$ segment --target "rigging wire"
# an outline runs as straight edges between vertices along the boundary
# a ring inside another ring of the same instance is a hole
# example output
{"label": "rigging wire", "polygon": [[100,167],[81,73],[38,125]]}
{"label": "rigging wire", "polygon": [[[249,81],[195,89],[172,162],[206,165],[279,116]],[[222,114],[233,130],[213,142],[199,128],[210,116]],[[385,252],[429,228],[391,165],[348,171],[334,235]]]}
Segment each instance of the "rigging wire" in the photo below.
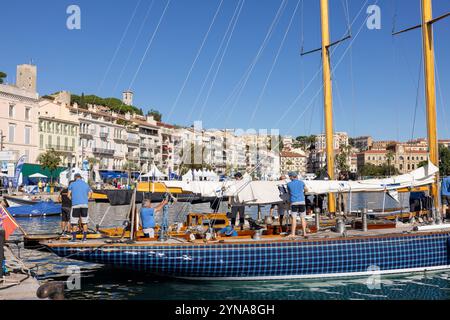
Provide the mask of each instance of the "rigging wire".
{"label": "rigging wire", "polygon": [[219,14],[221,10],[223,3],[224,0],[221,0],[207,31],[198,50],[193,62],[192,63],[187,75],[179,91],[174,103],[171,108],[170,111],[167,116],[168,120],[170,119],[173,113],[173,112],[177,106],[180,99],[184,91],[192,73],[201,54],[203,50],[205,44],[211,32],[212,28],[213,27],[217,17]]}
{"label": "rigging wire", "polygon": [[277,25],[282,14],[286,6],[286,0],[283,0],[274,18],[258,51],[256,55],[251,63],[237,84],[232,92],[228,97],[225,102],[220,109],[225,110],[225,106],[232,101],[234,96],[235,102],[232,106],[228,114],[226,119],[226,123],[227,123],[236,106],[251,75],[262,53],[266,47],[272,35],[276,25]]}
{"label": "rigging wire", "polygon": [[280,55],[284,46],[287,36],[288,35],[292,25],[294,19],[299,7],[300,1],[298,1],[285,32],[285,33],[281,42],[270,70],[267,76],[261,92],[259,96],[251,117],[250,118],[250,124],[252,124],[257,113],[263,97],[266,91],[269,82]]}
{"label": "rigging wire", "polygon": [[436,79],[438,84],[438,88],[440,100],[440,105],[442,110],[443,118],[443,122],[445,125],[447,133],[447,137],[448,136],[450,135],[449,125],[447,120],[449,120],[447,118],[444,100],[441,87],[441,83],[439,73],[438,63],[435,57],[436,71]]}
{"label": "rigging wire", "polygon": [[202,105],[200,113],[200,118],[202,117],[211,94],[216,82],[218,74],[221,69],[223,62],[225,56],[228,50],[229,45],[233,36],[237,22],[238,22],[244,5],[246,0],[242,0],[241,5],[239,11],[235,20],[229,37],[222,55],[210,86],[207,93],[206,97]]}
{"label": "rigging wire", "polygon": [[234,112],[234,110],[237,105],[251,75],[263,52],[267,46],[272,36],[275,29],[279,22],[281,17],[283,14],[287,4],[287,0],[283,0],[281,4],[265,38],[256,56],[250,65],[246,75],[244,74],[243,81],[239,88],[238,93],[232,106],[227,116],[225,123],[227,124],[229,121],[231,116]]}
{"label": "rigging wire", "polygon": [[150,13],[152,10],[154,4],[154,0],[152,0],[147,10],[144,18],[137,35],[131,48],[129,52],[123,67],[116,82],[114,87],[114,91],[116,91],[125,71],[127,68],[132,54],[135,50],[135,48],[140,37],[142,33],[144,27],[149,17]]}
{"label": "rigging wire", "polygon": [[[297,103],[304,94],[308,88],[312,85],[313,81],[322,73],[322,65],[317,71],[303,90],[285,110],[281,117],[279,118],[275,124],[275,127],[279,125],[281,122],[288,114]],[[352,21],[351,25],[353,25],[354,24],[361,13],[366,6],[368,2],[368,0],[366,0],[364,4],[361,7],[354,20]],[[339,42],[333,49],[330,53],[330,57],[332,57],[341,44],[343,42]],[[362,28],[362,26],[358,33],[358,35]],[[366,20],[367,22],[367,19],[365,19],[364,24]],[[379,0],[376,1],[377,4]],[[353,39],[352,42],[353,44]]]}
{"label": "rigging wire", "polygon": [[164,9],[162,13],[155,29],[151,37],[148,42],[147,46],[142,57],[137,69],[131,81],[129,86],[129,90],[130,90],[134,83],[139,73],[146,58],[150,48],[155,38],[163,19],[169,6],[172,0],[168,0]]}
{"label": "rigging wire", "polygon": [[224,35],[222,38],[221,42],[211,65],[203,82],[200,90],[196,98],[189,114],[188,120],[188,124],[191,121],[192,117],[192,115],[196,109],[199,102],[201,96],[205,88],[211,73],[213,70],[217,60],[218,59],[226,40],[229,35],[229,32],[232,26],[240,7],[241,1],[238,1],[234,12],[231,18]]}

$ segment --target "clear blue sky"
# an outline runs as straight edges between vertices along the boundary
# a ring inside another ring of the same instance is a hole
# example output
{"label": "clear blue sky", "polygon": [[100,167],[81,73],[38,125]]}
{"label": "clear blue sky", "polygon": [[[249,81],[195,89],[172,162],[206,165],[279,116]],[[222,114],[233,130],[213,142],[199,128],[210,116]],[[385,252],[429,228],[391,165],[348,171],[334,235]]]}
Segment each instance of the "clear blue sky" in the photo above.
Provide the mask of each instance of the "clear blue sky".
{"label": "clear blue sky", "polygon": [[[154,108],[164,113],[164,121],[182,125],[189,125],[195,120],[203,120],[205,128],[279,128],[282,134],[299,135],[322,132],[322,103],[320,63],[320,53],[300,57],[300,50],[302,39],[306,50],[320,46],[319,1],[304,0],[303,9],[301,0],[284,44],[261,99],[261,93],[298,1],[289,0],[280,12],[281,16],[259,57],[239,95],[230,95],[255,57],[283,0],[246,0],[243,6],[208,100],[205,100],[228,38],[226,37],[202,93],[201,88],[218,50],[234,12],[239,12],[239,0],[224,0],[202,50],[182,91],[182,87],[221,0],[172,0],[139,71],[138,67],[167,2],[163,0],[155,0],[149,12],[151,0],[70,0],[42,0],[38,1],[1,1],[2,19],[0,69],[9,74],[9,81],[14,81],[16,65],[33,60],[38,66],[38,90],[41,95],[63,90],[80,93],[120,97],[122,91],[130,86],[135,93],[135,104],[145,110]],[[420,0],[378,0],[382,13],[382,30],[368,30],[365,26],[359,31],[366,18],[366,7],[378,1],[348,0],[350,20],[355,19],[352,29],[353,39],[341,44],[333,53],[335,130],[346,131],[353,136],[369,134],[378,139],[406,139],[425,136],[424,96],[421,82],[414,134],[413,124],[421,55],[421,38],[420,29],[392,38],[391,33],[395,11],[397,30],[420,23]],[[450,18],[435,24],[436,58],[439,69],[438,113],[440,138],[450,138],[450,110],[446,110],[450,95]],[[330,0],[332,40],[337,40],[346,34],[346,12],[343,8],[344,0]],[[81,7],[82,30],[71,30],[66,29],[66,7],[74,3]],[[434,16],[450,11],[450,2],[434,0]],[[260,99],[258,111],[252,119],[253,112]],[[293,104],[303,89],[305,93]]]}

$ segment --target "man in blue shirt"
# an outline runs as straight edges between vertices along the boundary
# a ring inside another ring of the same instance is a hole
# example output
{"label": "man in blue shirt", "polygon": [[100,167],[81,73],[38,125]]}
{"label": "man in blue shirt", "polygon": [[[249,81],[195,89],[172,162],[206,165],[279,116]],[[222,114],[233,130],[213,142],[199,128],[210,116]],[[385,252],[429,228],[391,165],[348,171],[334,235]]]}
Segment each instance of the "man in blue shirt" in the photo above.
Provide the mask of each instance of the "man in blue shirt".
{"label": "man in blue shirt", "polygon": [[445,217],[447,212],[448,207],[450,204],[450,176],[446,176],[442,181],[441,190],[441,195],[443,211],[443,217]]}
{"label": "man in blue shirt", "polygon": [[303,232],[303,234],[306,238],[307,233],[306,230],[306,219],[305,221],[306,213],[305,190],[305,186],[304,181],[298,180],[298,176],[296,172],[292,172],[288,175],[292,181],[287,184],[290,196],[291,214],[291,237],[296,237],[296,222],[298,214],[300,214]]}
{"label": "man in blue shirt", "polygon": [[234,229],[232,225],[231,224],[226,227],[218,231],[218,234],[221,235],[225,235],[227,237],[236,237],[238,236],[238,232]]}
{"label": "man in blue shirt", "polygon": [[83,236],[82,241],[85,242],[87,234],[89,218],[88,211],[89,198],[91,198],[92,192],[91,188],[87,183],[83,181],[81,176],[78,172],[75,176],[75,181],[71,183],[68,189],[68,196],[72,203],[72,213],[70,218],[70,222],[72,226],[72,238],[71,242],[75,242],[78,229],[78,225],[81,219],[83,230]]}
{"label": "man in blue shirt", "polygon": [[140,215],[144,236],[146,238],[154,238],[155,236],[154,227],[155,229],[156,224],[154,216],[157,212],[161,211],[168,202],[165,198],[159,205],[154,208],[151,207],[151,199],[145,199],[142,204],[142,207],[140,211]]}

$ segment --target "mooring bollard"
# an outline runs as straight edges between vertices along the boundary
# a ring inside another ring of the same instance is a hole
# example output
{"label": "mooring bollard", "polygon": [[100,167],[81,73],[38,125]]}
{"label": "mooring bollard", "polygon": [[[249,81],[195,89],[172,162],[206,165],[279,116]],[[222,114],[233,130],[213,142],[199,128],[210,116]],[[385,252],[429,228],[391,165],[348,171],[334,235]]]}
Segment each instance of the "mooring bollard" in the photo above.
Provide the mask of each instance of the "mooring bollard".
{"label": "mooring bollard", "polygon": [[0,230],[0,277],[3,277],[4,275],[5,258],[4,253],[5,236],[5,232],[4,230]]}
{"label": "mooring bollard", "polygon": [[363,232],[367,232],[368,231],[367,220],[367,216],[368,212],[367,208],[363,208],[362,211],[362,230]]}
{"label": "mooring bollard", "polygon": [[320,208],[315,208],[315,221],[317,232],[320,231],[320,216],[321,212]]}
{"label": "mooring bollard", "polygon": [[342,218],[337,218],[336,223],[336,232],[340,234],[344,234],[346,228],[345,225],[344,220],[343,222]]}

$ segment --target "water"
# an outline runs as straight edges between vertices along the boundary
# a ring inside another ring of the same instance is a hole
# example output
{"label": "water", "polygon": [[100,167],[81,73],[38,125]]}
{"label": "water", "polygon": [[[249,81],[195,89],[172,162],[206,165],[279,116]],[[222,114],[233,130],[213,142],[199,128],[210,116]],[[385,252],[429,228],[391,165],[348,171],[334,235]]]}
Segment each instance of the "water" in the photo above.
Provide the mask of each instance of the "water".
{"label": "water", "polygon": [[[53,254],[19,248],[15,250],[26,262],[40,266],[34,270],[42,281],[63,280],[67,279],[67,267],[75,265],[82,269],[81,290],[67,291],[66,298],[76,300],[100,299],[161,300],[225,300],[245,300],[249,299],[262,300],[355,300],[416,299],[430,299],[445,300],[450,299],[450,272],[421,273],[409,275],[381,276],[379,285],[374,288],[368,285],[368,278],[331,279],[327,280],[307,280],[240,282],[222,281],[199,282],[166,278],[158,278],[153,276],[116,270],[112,273],[108,268],[94,264],[59,258]],[[17,220],[26,231],[33,234],[59,232],[60,217],[49,217]],[[170,222],[183,221],[186,212],[209,212],[208,204],[195,205],[177,204],[170,209]],[[379,208],[384,196],[377,194],[361,196],[353,195],[352,206],[356,209],[365,206],[371,208]],[[102,225],[120,225],[126,218],[127,206],[111,208]],[[101,220],[108,204],[98,204],[91,208],[91,225],[94,226]],[[386,208],[400,206],[390,199],[386,198]],[[257,215],[256,208],[250,208],[247,213],[254,217]],[[401,204],[407,207],[408,197],[404,195]],[[270,207],[263,207],[263,215],[268,213]],[[226,210],[225,203],[221,209]]]}

